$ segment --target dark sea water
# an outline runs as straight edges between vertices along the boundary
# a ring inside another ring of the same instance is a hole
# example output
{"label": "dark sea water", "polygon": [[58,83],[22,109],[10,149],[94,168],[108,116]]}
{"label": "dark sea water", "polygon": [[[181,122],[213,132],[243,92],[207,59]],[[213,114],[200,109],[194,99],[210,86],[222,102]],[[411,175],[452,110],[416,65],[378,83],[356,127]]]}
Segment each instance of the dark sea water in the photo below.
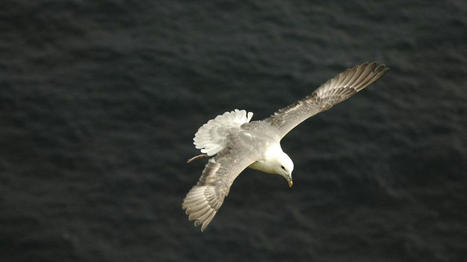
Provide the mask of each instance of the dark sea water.
{"label": "dark sea water", "polygon": [[[401,261],[467,261],[467,1],[258,1],[171,1],[3,0],[0,11],[0,261]],[[189,222],[181,207],[182,199],[200,176],[204,161],[186,165],[186,159],[198,153],[192,144],[192,138],[199,126],[219,114],[237,108],[255,112],[254,119],[260,119],[310,93],[323,82],[349,67],[365,61],[378,61],[389,66],[391,71],[367,90],[300,125],[283,140],[283,148],[295,162],[294,187],[290,190],[282,178],[247,169],[234,183],[222,208],[206,231],[202,233]]]}

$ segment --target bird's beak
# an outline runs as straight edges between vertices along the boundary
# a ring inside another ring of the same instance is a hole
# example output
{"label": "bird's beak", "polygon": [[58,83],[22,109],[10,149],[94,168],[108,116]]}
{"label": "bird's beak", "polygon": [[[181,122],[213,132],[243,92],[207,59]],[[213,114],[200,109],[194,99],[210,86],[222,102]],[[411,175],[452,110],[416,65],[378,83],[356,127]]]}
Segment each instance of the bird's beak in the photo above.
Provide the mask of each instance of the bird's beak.
{"label": "bird's beak", "polygon": [[288,183],[290,189],[293,185],[292,175],[291,177],[291,175],[288,175],[285,177]]}

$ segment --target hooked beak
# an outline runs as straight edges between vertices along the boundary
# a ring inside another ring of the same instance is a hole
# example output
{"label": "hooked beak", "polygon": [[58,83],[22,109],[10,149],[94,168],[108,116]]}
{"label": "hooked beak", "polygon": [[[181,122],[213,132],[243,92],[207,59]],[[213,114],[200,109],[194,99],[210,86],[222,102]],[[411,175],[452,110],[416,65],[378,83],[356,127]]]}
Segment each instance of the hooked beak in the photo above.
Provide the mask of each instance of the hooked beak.
{"label": "hooked beak", "polygon": [[292,189],[293,183],[293,181],[291,175],[287,175],[285,178],[287,181],[290,189],[291,187]]}

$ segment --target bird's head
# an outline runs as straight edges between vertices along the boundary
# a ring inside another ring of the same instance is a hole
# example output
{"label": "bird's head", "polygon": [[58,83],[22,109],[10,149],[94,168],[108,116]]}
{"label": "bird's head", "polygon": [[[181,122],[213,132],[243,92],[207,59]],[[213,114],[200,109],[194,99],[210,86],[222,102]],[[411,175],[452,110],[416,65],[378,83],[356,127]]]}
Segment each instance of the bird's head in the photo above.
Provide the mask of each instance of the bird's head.
{"label": "bird's head", "polygon": [[292,173],[294,166],[293,162],[287,154],[283,152],[280,152],[282,153],[278,155],[275,169],[276,173],[280,175],[286,179],[290,188],[293,186]]}

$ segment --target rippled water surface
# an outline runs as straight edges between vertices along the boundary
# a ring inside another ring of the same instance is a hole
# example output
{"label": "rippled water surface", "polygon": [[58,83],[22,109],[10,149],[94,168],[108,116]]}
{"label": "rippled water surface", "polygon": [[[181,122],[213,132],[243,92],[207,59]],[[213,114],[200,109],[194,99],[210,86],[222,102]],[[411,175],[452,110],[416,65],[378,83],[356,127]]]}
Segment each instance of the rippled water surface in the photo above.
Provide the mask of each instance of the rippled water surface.
{"label": "rippled water surface", "polygon": [[[0,12],[0,261],[389,261],[464,261],[467,253],[467,4],[463,1],[331,1],[316,3],[309,1],[147,1],[110,1],[6,0]],[[187,165],[185,160],[197,153],[192,144],[192,138],[198,127],[218,114],[237,108],[255,112],[254,119],[260,119],[310,93],[323,82],[352,65],[373,60],[387,64],[392,70],[371,87],[349,100],[303,123],[283,140],[283,148],[295,162],[294,187],[290,190],[282,178],[247,170],[236,180],[222,208],[206,231],[202,233],[190,223],[181,208],[182,198],[196,182],[203,168],[203,161]]]}

